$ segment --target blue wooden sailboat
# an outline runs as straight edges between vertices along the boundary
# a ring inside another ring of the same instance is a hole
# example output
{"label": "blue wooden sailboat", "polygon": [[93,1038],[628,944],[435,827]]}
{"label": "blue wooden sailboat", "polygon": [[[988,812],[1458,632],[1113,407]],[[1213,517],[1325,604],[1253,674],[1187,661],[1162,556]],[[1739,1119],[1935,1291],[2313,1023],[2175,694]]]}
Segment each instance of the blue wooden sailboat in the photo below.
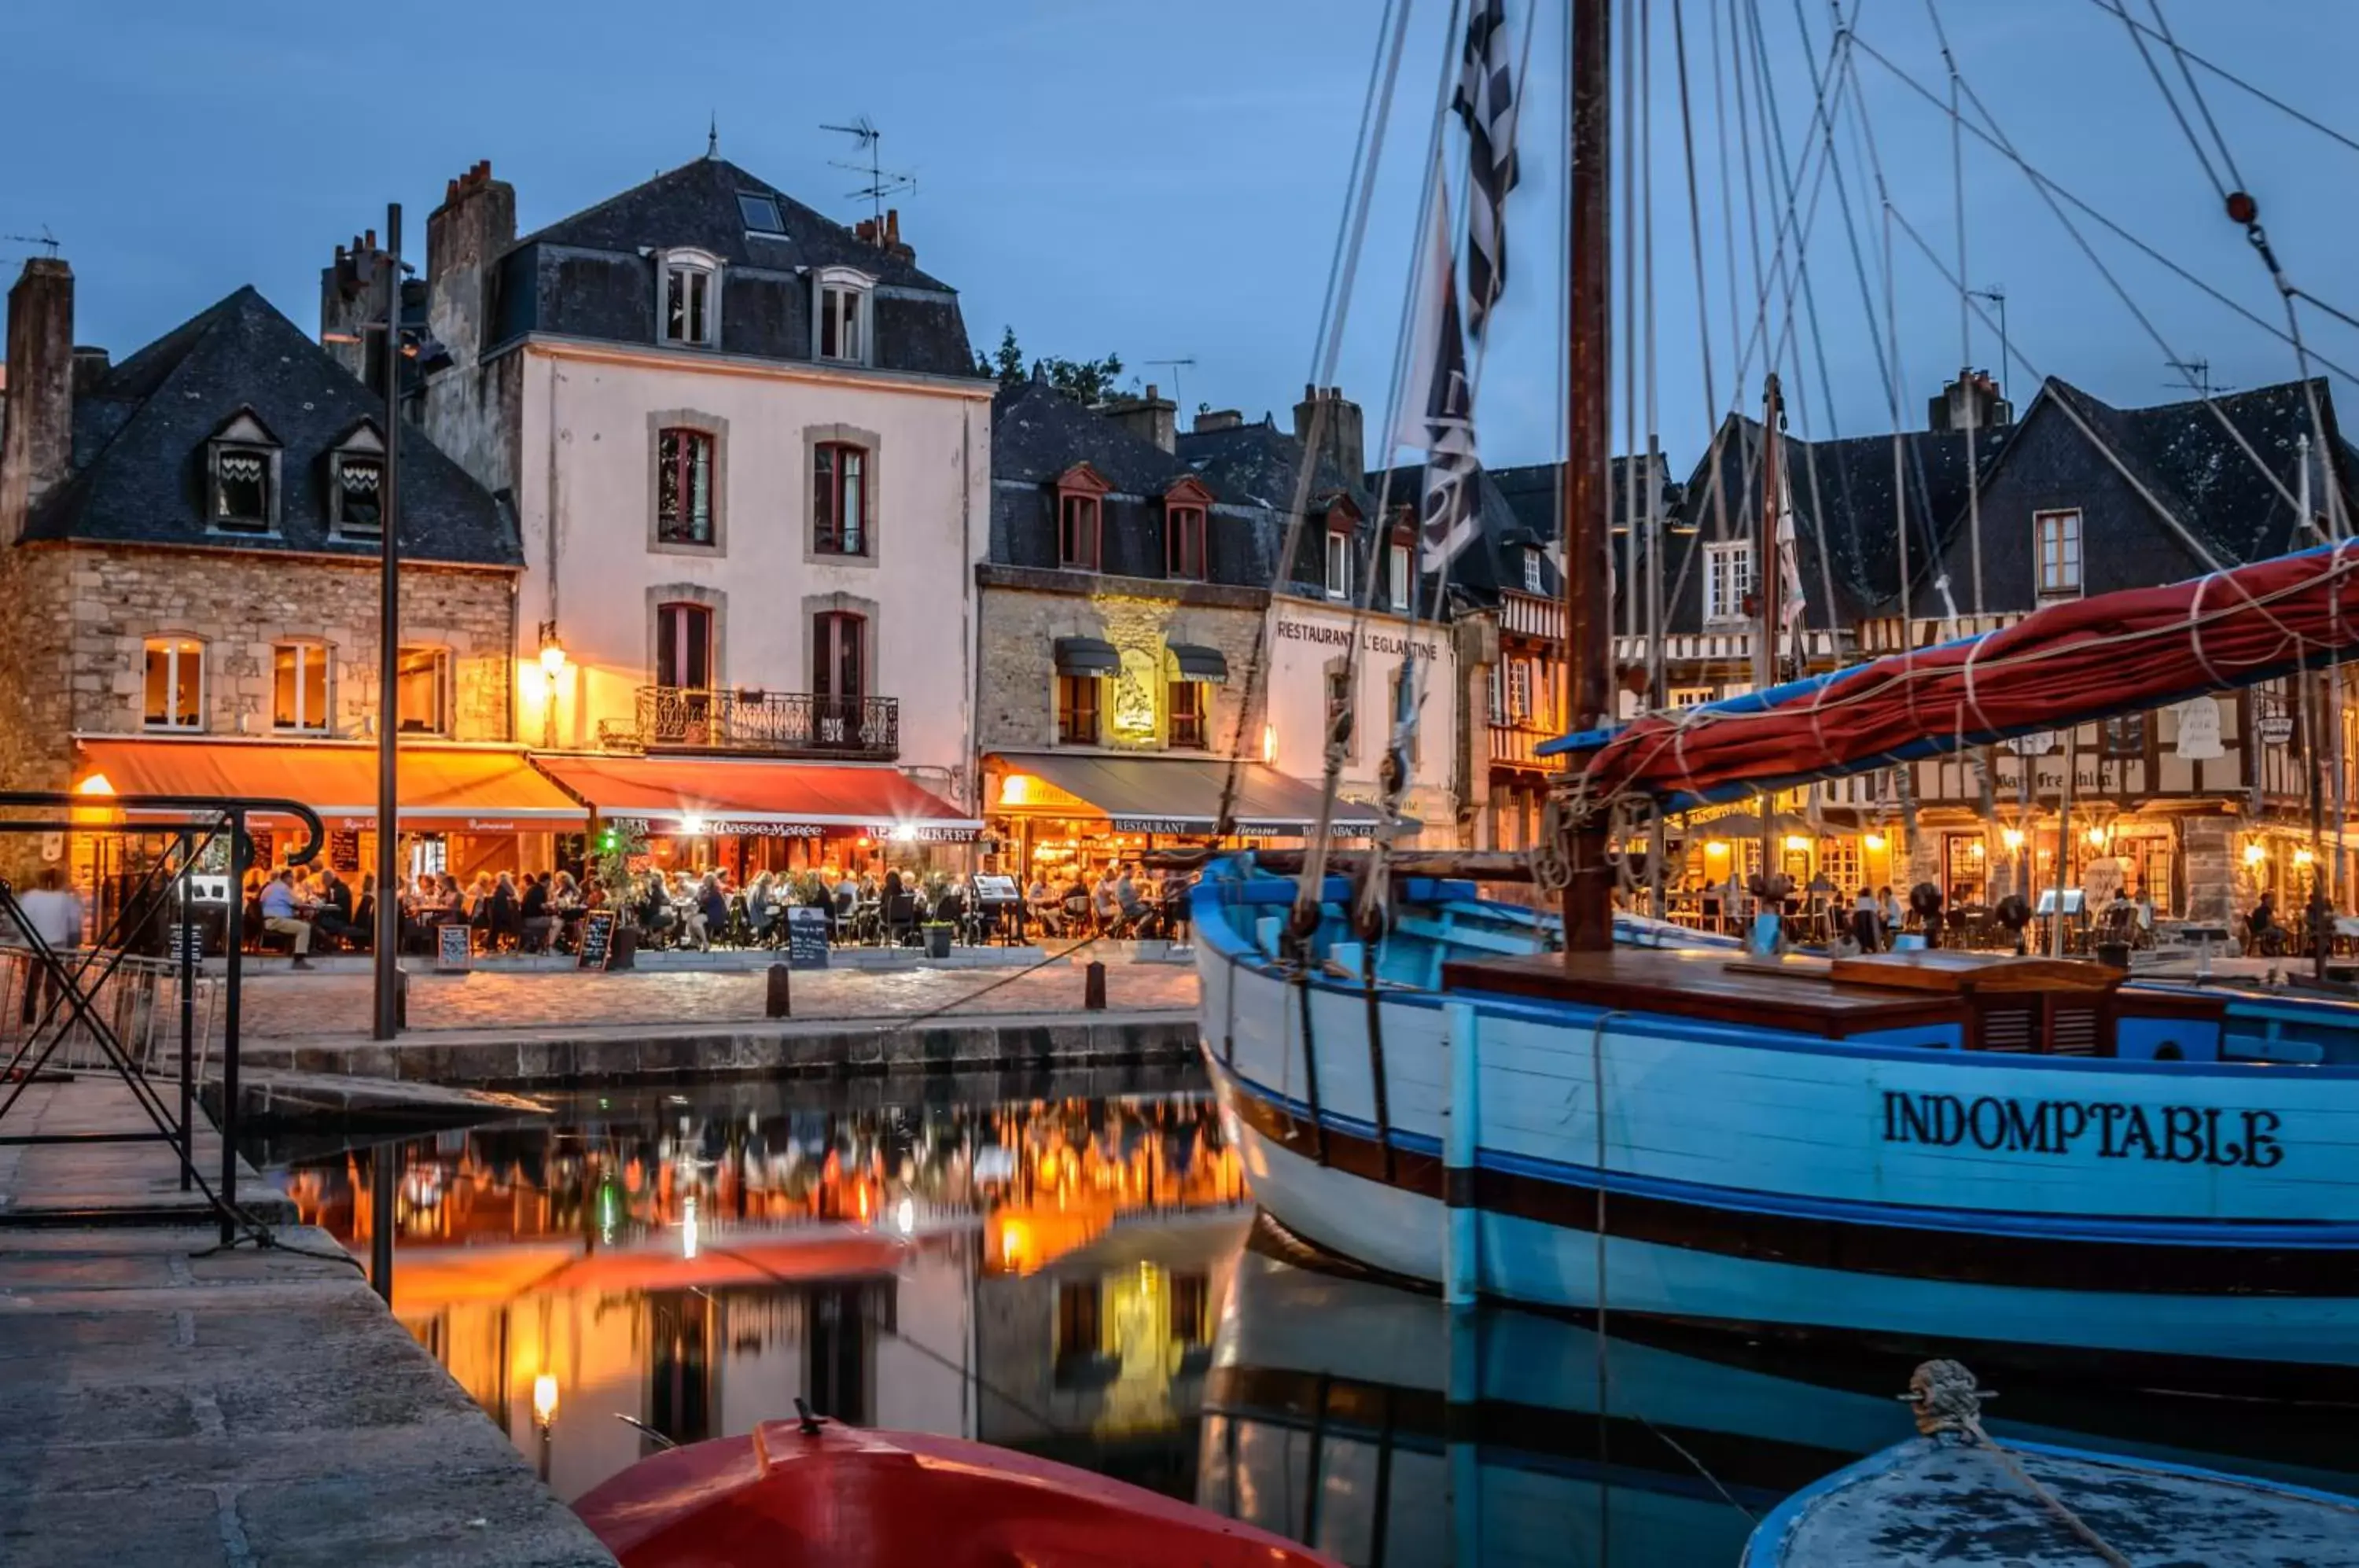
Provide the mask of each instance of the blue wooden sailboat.
{"label": "blue wooden sailboat", "polygon": [[2349,1384],[2359,1368],[2359,1073],[2336,1012],[2279,1012],[2202,989],[2128,985],[2121,972],[2074,961],[1930,952],[1820,960],[1696,949],[1612,913],[1613,846],[1633,805],[1674,809],[1906,762],[2316,668],[2359,654],[2359,548],[2346,541],[2173,584],[2057,604],[2004,629],[1781,685],[1767,656],[1776,591],[1764,572],[1759,691],[1721,702],[1610,723],[1607,227],[1606,103],[1608,0],[1576,0],[1572,23],[1568,452],[1563,489],[1569,710],[1586,728],[1539,749],[1564,757],[1561,922],[1478,900],[1472,885],[1361,867],[1359,880],[1326,877],[1327,851],[1314,840],[1300,889],[1241,856],[1212,866],[1194,894],[1204,1051],[1257,1198],[1289,1228],[1327,1249],[1475,1298],[1738,1323],[1773,1332],[1825,1329],[1892,1335],[1962,1354],[1992,1338],[2081,1356],[2210,1357],[2245,1368],[2288,1363]]}

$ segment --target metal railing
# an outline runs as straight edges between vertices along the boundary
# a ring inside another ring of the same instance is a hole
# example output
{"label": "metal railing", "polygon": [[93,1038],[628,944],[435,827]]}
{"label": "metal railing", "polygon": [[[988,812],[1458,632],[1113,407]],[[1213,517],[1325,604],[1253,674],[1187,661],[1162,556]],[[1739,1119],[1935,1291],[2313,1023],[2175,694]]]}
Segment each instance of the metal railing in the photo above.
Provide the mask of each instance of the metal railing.
{"label": "metal railing", "polygon": [[[108,1065],[102,1029],[111,1034],[133,1066],[148,1076],[166,1079],[176,1077],[179,966],[175,959],[124,957],[92,989],[87,1018],[77,1011],[57,1022],[60,1037],[49,1059],[50,1066],[71,1072],[103,1071]],[[13,1059],[32,1040],[45,998],[36,955],[23,948],[0,946],[0,1057]],[[209,1067],[220,982],[201,973],[193,979],[193,1076],[201,1082]],[[92,954],[80,950],[60,950],[59,957],[71,966],[80,966]]]}
{"label": "metal railing", "polygon": [[[197,866],[217,843],[225,843],[231,887],[241,887],[255,850],[247,822],[256,815],[294,818],[304,841],[286,857],[288,865],[308,865],[324,847],[325,830],[312,807],[285,799],[168,795],[92,795],[43,791],[0,791],[0,813],[28,811],[36,816],[0,815],[0,836],[98,835],[163,841],[164,847],[108,913],[102,909],[87,948],[50,942],[24,907],[16,886],[0,877],[0,938],[16,949],[21,971],[11,998],[15,1039],[0,1056],[0,1124],[62,1055],[72,1061],[89,1055],[121,1082],[153,1130],[0,1132],[0,1146],[159,1141],[175,1149],[182,1192],[201,1186],[218,1218],[221,1242],[227,1247],[243,1231],[266,1244],[269,1230],[237,1203],[240,1017],[243,982],[243,903],[229,903],[223,944],[227,970],[221,983],[221,1155],[218,1183],[205,1181],[195,1164],[199,930],[194,912]],[[178,1015],[171,1085],[154,1072],[166,1047],[159,1001],[168,989]],[[168,959],[142,958],[136,952],[159,924],[168,942]],[[166,1094],[176,1086],[177,1112]]]}
{"label": "metal railing", "polygon": [[1556,737],[1555,731],[1511,724],[1494,723],[1489,725],[1489,760],[1495,765],[1511,765],[1542,770],[1556,770],[1563,766],[1561,758],[1538,756],[1537,747]]}
{"label": "metal railing", "polygon": [[636,690],[636,714],[638,743],[647,748],[892,760],[899,751],[897,699],[884,697],[845,697],[743,688],[712,690],[645,685]]}

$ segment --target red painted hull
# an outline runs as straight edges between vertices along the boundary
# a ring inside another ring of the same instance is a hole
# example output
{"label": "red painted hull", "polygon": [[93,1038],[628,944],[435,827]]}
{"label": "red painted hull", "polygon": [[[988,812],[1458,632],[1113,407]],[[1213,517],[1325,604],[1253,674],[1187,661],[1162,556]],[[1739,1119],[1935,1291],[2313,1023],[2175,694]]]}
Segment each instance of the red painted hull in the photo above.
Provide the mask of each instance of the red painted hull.
{"label": "red painted hull", "polygon": [[578,1500],[575,1509],[626,1568],[754,1568],[814,1563],[836,1568],[1067,1568],[1120,1564],[1134,1568],[1334,1568],[1331,1560],[1290,1541],[1181,1502],[1082,1470],[988,1445],[921,1434],[849,1429],[826,1421],[810,1432],[792,1421],[766,1423],[748,1436],[712,1441],[656,1455],[618,1475]]}

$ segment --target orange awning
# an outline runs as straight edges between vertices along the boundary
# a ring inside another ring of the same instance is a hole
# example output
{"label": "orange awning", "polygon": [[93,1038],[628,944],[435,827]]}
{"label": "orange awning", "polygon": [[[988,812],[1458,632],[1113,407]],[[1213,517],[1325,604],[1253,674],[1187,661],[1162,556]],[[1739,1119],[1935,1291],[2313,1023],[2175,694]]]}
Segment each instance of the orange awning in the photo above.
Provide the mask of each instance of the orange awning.
{"label": "orange awning", "polygon": [[[80,742],[79,788],[100,777],[115,795],[164,794],[291,799],[312,807],[331,832],[375,827],[378,759],[374,745],[326,742],[85,738]],[[585,824],[587,812],[528,765],[521,753],[499,749],[405,744],[398,752],[399,822],[408,829],[486,833],[547,831]]]}
{"label": "orange awning", "polygon": [[654,833],[818,837],[831,833],[859,833],[885,839],[964,842],[976,838],[982,824],[889,767],[695,757],[648,757],[538,755],[534,764],[605,821],[631,824]]}

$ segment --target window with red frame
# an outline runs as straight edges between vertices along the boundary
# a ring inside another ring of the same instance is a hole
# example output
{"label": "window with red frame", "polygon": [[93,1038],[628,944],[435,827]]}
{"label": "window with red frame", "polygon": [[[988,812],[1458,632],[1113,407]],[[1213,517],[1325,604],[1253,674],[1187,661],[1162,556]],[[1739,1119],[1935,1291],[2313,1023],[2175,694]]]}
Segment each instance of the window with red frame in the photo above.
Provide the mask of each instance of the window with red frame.
{"label": "window with red frame", "polygon": [[1176,505],[1167,507],[1167,575],[1175,579],[1200,581],[1206,577],[1205,512],[1201,506]]}
{"label": "window with red frame", "polygon": [[1067,490],[1060,495],[1059,559],[1061,567],[1095,572],[1100,570],[1101,508],[1098,496]]}
{"label": "window with red frame", "polygon": [[1203,696],[1204,683],[1186,680],[1168,682],[1167,700],[1169,746],[1177,748],[1202,749],[1207,746],[1207,719]]}
{"label": "window with red frame", "polygon": [[868,554],[866,485],[866,451],[857,445],[830,442],[814,447],[813,493],[814,548],[817,553],[856,556]]}
{"label": "window with red frame", "polygon": [[712,499],[713,438],[709,432],[676,427],[659,431],[658,458],[657,536],[661,543],[709,545],[714,541]]}

